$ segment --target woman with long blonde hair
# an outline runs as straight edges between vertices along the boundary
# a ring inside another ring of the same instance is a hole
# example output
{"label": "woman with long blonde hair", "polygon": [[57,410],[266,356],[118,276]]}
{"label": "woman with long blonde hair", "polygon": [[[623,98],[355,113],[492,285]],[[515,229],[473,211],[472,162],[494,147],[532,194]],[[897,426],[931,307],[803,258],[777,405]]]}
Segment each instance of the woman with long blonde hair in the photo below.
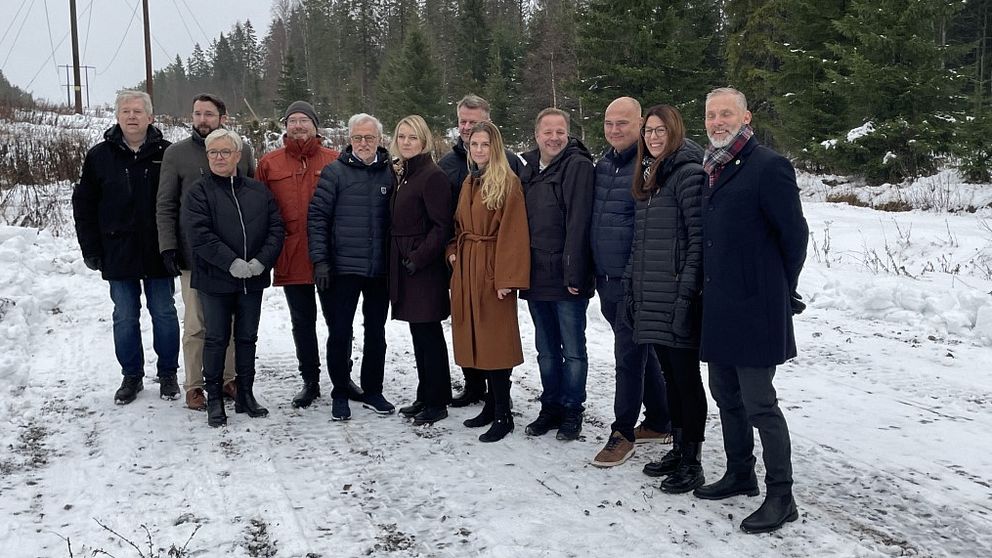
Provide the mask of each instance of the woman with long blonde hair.
{"label": "woman with long blonde hair", "polygon": [[455,237],[448,245],[447,258],[451,268],[452,334],[455,362],[470,372],[476,372],[486,377],[488,388],[484,407],[479,415],[463,422],[468,427],[491,426],[479,439],[483,442],[495,442],[506,436],[514,427],[510,410],[510,369],[524,362],[517,318],[516,290],[529,288],[530,267],[529,232],[524,198],[520,181],[510,168],[499,129],[487,120],[473,127],[468,144],[469,173],[462,187],[455,213]]}

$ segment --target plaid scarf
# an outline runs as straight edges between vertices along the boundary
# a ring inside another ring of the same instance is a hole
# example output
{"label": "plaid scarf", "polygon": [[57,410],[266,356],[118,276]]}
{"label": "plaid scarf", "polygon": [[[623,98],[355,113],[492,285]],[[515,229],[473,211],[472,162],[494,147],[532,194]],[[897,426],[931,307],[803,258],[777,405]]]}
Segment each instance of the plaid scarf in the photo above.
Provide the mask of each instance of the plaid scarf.
{"label": "plaid scarf", "polygon": [[711,144],[706,149],[703,160],[703,166],[704,170],[709,176],[709,186],[712,188],[717,180],[725,165],[734,160],[753,135],[753,130],[749,124],[743,124],[741,128],[730,143],[726,146],[718,149]]}

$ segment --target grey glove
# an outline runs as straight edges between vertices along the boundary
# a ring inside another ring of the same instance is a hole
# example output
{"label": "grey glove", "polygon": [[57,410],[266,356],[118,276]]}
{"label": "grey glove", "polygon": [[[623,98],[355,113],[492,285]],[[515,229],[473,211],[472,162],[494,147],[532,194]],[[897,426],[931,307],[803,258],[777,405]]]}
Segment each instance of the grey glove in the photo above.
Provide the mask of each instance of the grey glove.
{"label": "grey glove", "polygon": [[240,258],[236,258],[229,269],[230,274],[234,277],[240,279],[246,279],[252,277],[250,266],[246,261]]}
{"label": "grey glove", "polygon": [[252,277],[257,276],[261,274],[265,271],[265,266],[257,259],[254,258],[248,262],[248,266]]}

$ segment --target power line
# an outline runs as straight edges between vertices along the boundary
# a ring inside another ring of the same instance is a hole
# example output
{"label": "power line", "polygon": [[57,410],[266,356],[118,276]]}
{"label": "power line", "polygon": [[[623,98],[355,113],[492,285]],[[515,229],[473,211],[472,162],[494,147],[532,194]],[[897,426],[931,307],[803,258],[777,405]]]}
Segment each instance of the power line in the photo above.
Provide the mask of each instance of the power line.
{"label": "power line", "polygon": [[104,67],[104,71],[100,72],[94,72],[97,77],[109,70],[116,59],[124,43],[135,18],[137,12],[137,8],[140,6],[140,2],[135,5],[127,27],[121,41],[118,46],[112,58]]}
{"label": "power line", "polygon": [[194,22],[199,29],[205,40],[205,45],[210,44],[210,39],[205,32],[199,22],[194,13],[189,7],[186,0],[181,0],[183,4],[189,12]]}
{"label": "power line", "polygon": [[[90,9],[87,19],[86,37],[85,39],[83,51],[81,59],[85,59],[88,47],[88,42],[90,34],[90,30],[93,10]],[[93,0],[90,0],[89,6],[91,7]]]}
{"label": "power line", "polygon": [[17,44],[17,41],[26,23],[34,4],[34,0],[29,6],[14,38],[12,41],[11,47],[8,52],[2,64],[0,64],[0,67],[6,67],[7,63],[12,52],[14,48]]}
{"label": "power line", "polygon": [[48,8],[47,4],[47,0],[43,0],[44,2],[45,13],[51,51],[53,62],[55,66],[56,75],[58,76],[58,66],[55,60],[55,50]]}
{"label": "power line", "polygon": [[0,37],[0,44],[2,44],[8,34],[10,30],[13,26],[17,18],[27,1],[28,0],[22,0],[22,1],[17,11],[11,19],[9,24],[2,37]]}
{"label": "power line", "polygon": [[166,49],[158,40],[153,34],[152,39],[166,57],[171,64],[172,57]]}
{"label": "power line", "polygon": [[[30,90],[30,87],[40,74],[49,61],[54,59],[54,53],[44,60],[37,71],[32,78],[24,88],[26,90]],[[55,49],[59,48],[65,41],[68,38],[69,34],[67,31],[63,36],[59,42],[55,45]],[[91,10],[93,2],[91,1],[85,10]]]}
{"label": "power line", "polygon": [[173,4],[177,11],[180,17],[182,23],[190,39],[191,43],[196,43],[196,41],[193,37],[191,32],[185,20],[185,17],[179,7],[175,0],[173,0]]}

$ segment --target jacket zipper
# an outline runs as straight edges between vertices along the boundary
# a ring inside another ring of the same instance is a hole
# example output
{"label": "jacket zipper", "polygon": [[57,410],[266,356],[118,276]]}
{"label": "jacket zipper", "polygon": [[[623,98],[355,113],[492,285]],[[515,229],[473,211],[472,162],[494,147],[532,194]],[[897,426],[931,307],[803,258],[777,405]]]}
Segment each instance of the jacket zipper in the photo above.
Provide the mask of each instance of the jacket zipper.
{"label": "jacket zipper", "polygon": [[[247,261],[247,241],[246,228],[244,222],[243,216],[238,199],[237,198],[234,185],[234,176],[230,176],[231,193],[235,203],[236,209],[238,213],[243,235],[243,245],[244,261]],[[247,294],[247,279],[242,279],[243,284],[244,294]]]}

